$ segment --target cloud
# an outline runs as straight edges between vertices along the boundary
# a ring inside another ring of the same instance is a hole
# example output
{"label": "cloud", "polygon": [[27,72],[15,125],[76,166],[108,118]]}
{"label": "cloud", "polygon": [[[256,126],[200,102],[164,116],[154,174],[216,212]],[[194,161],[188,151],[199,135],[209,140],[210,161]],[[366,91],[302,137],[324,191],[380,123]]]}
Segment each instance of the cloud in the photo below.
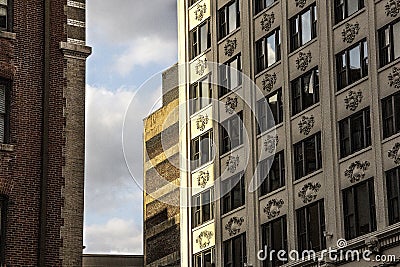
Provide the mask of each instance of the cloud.
{"label": "cloud", "polygon": [[127,254],[141,254],[143,249],[143,237],[141,227],[136,224],[131,220],[126,220],[118,218],[112,218],[104,224],[93,224],[86,227],[84,237],[86,249],[85,248],[84,253],[94,253]]}

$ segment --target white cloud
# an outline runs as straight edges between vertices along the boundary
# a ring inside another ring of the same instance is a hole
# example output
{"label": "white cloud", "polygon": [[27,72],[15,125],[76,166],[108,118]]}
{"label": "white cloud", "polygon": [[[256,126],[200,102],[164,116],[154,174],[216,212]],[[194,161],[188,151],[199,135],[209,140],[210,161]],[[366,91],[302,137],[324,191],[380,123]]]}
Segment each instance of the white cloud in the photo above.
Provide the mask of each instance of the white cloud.
{"label": "white cloud", "polygon": [[133,222],[132,220],[125,220],[118,218],[112,218],[104,224],[94,224],[86,227],[84,237],[84,244],[86,248],[83,253],[94,253],[127,254],[141,254],[143,249],[143,237],[141,227]]}

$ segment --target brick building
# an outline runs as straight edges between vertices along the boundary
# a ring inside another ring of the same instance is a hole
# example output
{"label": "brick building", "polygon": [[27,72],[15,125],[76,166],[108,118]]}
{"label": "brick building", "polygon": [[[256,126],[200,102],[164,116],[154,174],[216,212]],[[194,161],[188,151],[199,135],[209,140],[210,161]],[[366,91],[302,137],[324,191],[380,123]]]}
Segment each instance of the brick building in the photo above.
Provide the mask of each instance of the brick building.
{"label": "brick building", "polygon": [[162,107],[147,117],[144,121],[144,184],[145,188],[144,193],[144,258],[145,266],[153,267],[168,266],[180,266],[180,230],[179,201],[180,197],[179,190],[180,181],[179,176],[179,155],[178,142],[179,138],[178,107],[179,102],[177,82],[178,78],[177,66],[175,65],[163,73],[162,83],[163,98]]}
{"label": "brick building", "polygon": [[85,68],[86,59],[92,48],[85,46],[85,0],[38,1],[0,0],[0,203],[1,213],[0,230],[0,266],[82,266],[82,261],[84,172]]}

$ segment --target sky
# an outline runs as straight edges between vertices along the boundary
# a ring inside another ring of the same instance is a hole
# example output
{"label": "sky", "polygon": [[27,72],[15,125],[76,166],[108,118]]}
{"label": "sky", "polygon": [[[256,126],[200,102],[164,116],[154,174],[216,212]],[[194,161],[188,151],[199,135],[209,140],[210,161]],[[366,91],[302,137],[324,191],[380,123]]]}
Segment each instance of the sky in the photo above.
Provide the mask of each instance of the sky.
{"label": "sky", "polygon": [[[176,0],[88,0],[86,5],[87,19],[87,44],[94,50],[87,63],[86,108],[86,150],[85,195],[84,253],[143,254],[143,226],[142,189],[134,182],[142,180],[142,146],[143,120],[161,96],[160,86],[148,87],[137,93],[147,79],[174,64],[177,60],[177,27]],[[129,162],[130,172],[125,161],[122,143],[123,127],[129,127],[129,136],[123,138],[133,138],[135,146],[133,160]],[[124,124],[124,118],[129,105],[135,120]]]}

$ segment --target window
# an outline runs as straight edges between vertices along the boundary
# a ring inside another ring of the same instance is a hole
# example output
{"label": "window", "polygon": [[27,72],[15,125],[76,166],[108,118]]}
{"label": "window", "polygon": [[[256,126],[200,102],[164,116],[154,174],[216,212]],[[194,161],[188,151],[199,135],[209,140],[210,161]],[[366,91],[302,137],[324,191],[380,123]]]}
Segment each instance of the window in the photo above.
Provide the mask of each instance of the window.
{"label": "window", "polygon": [[0,266],[5,266],[5,257],[6,239],[6,228],[7,216],[8,200],[6,196],[2,195],[0,197]]}
{"label": "window", "polygon": [[391,225],[400,222],[400,207],[399,203],[400,183],[400,167],[396,168],[388,171],[387,170],[386,175],[387,197],[389,213],[389,224]]}
{"label": "window", "polygon": [[263,267],[272,267],[281,266],[287,262],[280,261],[277,256],[277,253],[274,253],[272,259],[269,258],[269,255],[272,250],[276,251],[288,251],[287,244],[287,225],[286,216],[282,216],[282,217],[267,223],[262,226],[262,248],[267,255],[267,259],[263,261]]}
{"label": "window", "polygon": [[343,191],[343,195],[345,228],[345,235],[347,240],[349,240],[365,234],[367,234],[376,230],[375,208],[374,197],[374,189],[373,180],[372,179],[358,184],[350,188]]}
{"label": "window", "polygon": [[310,71],[304,75],[291,82],[292,96],[292,115],[298,114],[298,113],[319,102],[319,72],[317,68]]}
{"label": "window", "polygon": [[195,255],[194,258],[194,267],[213,267],[214,265],[214,249],[211,249],[207,250]]}
{"label": "window", "polygon": [[317,37],[317,11],[315,3],[307,8],[301,13],[297,15],[290,19],[290,44],[291,52],[302,46],[313,39]]}
{"label": "window", "polygon": [[383,132],[384,138],[387,138],[391,136],[400,132],[400,94],[398,91],[397,93],[390,96],[382,100],[382,106],[383,128]]}
{"label": "window", "polygon": [[265,195],[282,187],[285,186],[285,171],[284,154],[284,150],[264,160],[260,164],[260,171],[261,191],[261,195]]}
{"label": "window", "polygon": [[203,52],[211,46],[211,39],[210,24],[209,20],[208,20],[198,26],[193,30],[190,32],[191,52],[191,59],[195,58],[197,56]]}
{"label": "window", "polygon": [[246,257],[246,237],[245,233],[235,237],[231,239],[224,242],[223,243],[224,267],[243,267],[247,260]]}
{"label": "window", "polygon": [[8,96],[9,94],[8,89],[9,87],[7,83],[3,82],[0,81],[0,143],[7,143],[9,138],[9,109]]}
{"label": "window", "polygon": [[364,7],[364,0],[335,0],[335,19],[336,23],[338,23],[356,12]]}
{"label": "window", "polygon": [[297,212],[297,228],[298,244],[299,252],[303,252],[305,250],[311,250],[318,251],[322,250],[326,248],[326,241],[324,236],[325,226],[324,204],[323,200],[317,202],[300,209]]}
{"label": "window", "polygon": [[337,85],[339,90],[355,82],[368,75],[368,51],[366,39],[342,52],[336,56],[337,80],[338,84]]}
{"label": "window", "polygon": [[193,224],[192,222],[193,227],[196,227],[214,218],[214,212],[213,203],[214,199],[213,192],[213,188],[211,188],[193,197],[193,219]]}
{"label": "window", "polygon": [[256,42],[256,68],[257,74],[281,59],[281,47],[280,30],[276,28],[272,33]]}
{"label": "window", "polygon": [[219,10],[219,40],[223,38],[232,32],[240,26],[240,5],[239,0],[234,0]]}
{"label": "window", "polygon": [[258,129],[258,133],[264,132],[278,124],[283,123],[283,111],[282,90],[280,89],[268,96],[262,99],[257,102]]}
{"label": "window", "polygon": [[240,112],[236,115],[234,115],[228,119],[223,122],[222,123],[220,127],[221,127],[221,154],[224,154],[239,146],[244,143],[243,142],[243,129],[242,112]]}
{"label": "window", "polygon": [[210,75],[205,78],[192,84],[190,87],[190,113],[193,114],[198,111],[202,109],[211,103],[212,92],[211,85],[211,77]]}
{"label": "window", "polygon": [[219,66],[219,78],[220,82],[219,93],[219,97],[221,97],[226,94],[231,90],[233,90],[239,86],[240,86],[242,82],[241,71],[241,58],[240,53],[228,62]]}
{"label": "window", "polygon": [[9,28],[9,11],[8,0],[0,0],[0,30],[8,30]]}
{"label": "window", "polygon": [[345,157],[367,147],[371,145],[371,136],[370,113],[369,108],[368,108],[353,115],[339,122],[340,144],[340,150],[341,158]]}
{"label": "window", "polygon": [[195,169],[199,167],[212,160],[213,156],[212,145],[213,147],[213,135],[212,131],[210,131],[192,140],[191,145],[191,153],[192,169]]}
{"label": "window", "polygon": [[255,14],[258,14],[259,13],[266,8],[272,5],[276,0],[255,0]]}
{"label": "window", "polygon": [[299,179],[322,168],[322,164],[321,141],[321,135],[322,134],[318,133],[294,145],[295,173],[295,180]]}
{"label": "window", "polygon": [[398,37],[400,34],[400,19],[394,22],[383,28],[378,31],[379,45],[380,66],[382,67],[400,57],[400,41]]}
{"label": "window", "polygon": [[232,177],[222,182],[222,196],[223,194],[222,203],[222,213],[225,214],[244,205],[245,203],[245,183],[243,174],[239,174]]}

